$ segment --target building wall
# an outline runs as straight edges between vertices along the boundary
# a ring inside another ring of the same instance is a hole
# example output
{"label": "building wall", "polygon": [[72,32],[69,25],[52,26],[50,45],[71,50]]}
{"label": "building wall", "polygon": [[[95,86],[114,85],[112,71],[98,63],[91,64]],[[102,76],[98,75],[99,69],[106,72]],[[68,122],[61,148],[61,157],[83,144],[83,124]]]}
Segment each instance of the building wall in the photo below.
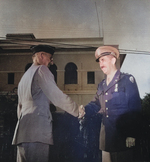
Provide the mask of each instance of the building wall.
{"label": "building wall", "polygon": [[[54,55],[54,62],[57,67],[57,84],[60,89],[66,94],[67,94],[74,100],[79,104],[86,104],[90,101],[91,101],[94,96],[96,92],[98,83],[104,78],[104,74],[102,72],[99,67],[99,65],[95,60],[94,51],[87,52],[83,51],[72,52],[68,51],[67,52],[63,52],[59,51],[61,52],[56,52]],[[0,65],[0,93],[4,92],[11,91],[16,87],[17,87],[19,82],[21,78],[24,73],[26,64],[32,62],[32,54],[30,53],[12,53],[10,54],[2,54],[0,57],[1,62]],[[74,63],[77,67],[77,84],[64,84],[65,77],[65,66],[70,62]],[[87,72],[94,72],[95,74],[95,84],[88,84],[87,81]],[[14,84],[8,84],[8,73],[15,73]],[[120,61],[118,61],[116,66],[120,66]]]}
{"label": "building wall", "polygon": [[[32,62],[31,56],[30,55],[32,54],[28,55],[22,55],[10,54],[12,55],[8,54],[9,55],[5,54],[6,55],[1,55],[0,58],[1,61],[0,66],[0,91],[10,91],[14,88],[18,86],[18,83],[24,72],[26,64],[30,62]],[[15,73],[14,82],[14,84],[8,84],[8,73]]]}
{"label": "building wall", "polygon": [[0,31],[0,36],[5,37],[7,33],[34,33],[36,38],[75,38],[104,37],[104,44],[118,44],[120,49],[147,51],[150,51],[150,45],[149,47],[150,39],[149,37],[150,33],[149,27],[150,25],[150,9],[149,11],[150,5],[149,0],[93,0],[95,1],[87,0],[50,0],[52,1],[45,0],[41,1],[41,0],[32,1],[26,0],[27,1],[13,0],[15,1],[5,0],[6,1],[1,0],[0,10],[1,12],[0,18],[1,22]]}

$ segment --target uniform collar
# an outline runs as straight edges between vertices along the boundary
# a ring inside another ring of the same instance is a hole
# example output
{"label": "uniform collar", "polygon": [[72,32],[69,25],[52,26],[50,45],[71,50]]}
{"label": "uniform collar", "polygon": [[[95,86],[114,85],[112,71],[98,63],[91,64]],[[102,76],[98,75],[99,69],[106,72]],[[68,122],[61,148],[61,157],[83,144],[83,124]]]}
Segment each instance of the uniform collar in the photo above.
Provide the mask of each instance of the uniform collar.
{"label": "uniform collar", "polygon": [[106,79],[103,80],[100,87],[99,88],[97,92],[99,96],[101,94],[104,92],[105,93],[107,91],[120,80],[121,73],[120,70],[117,70],[117,71],[114,76],[112,80],[108,86],[107,87],[106,80]]}
{"label": "uniform collar", "polygon": [[103,88],[105,92],[118,82],[120,78],[120,70],[117,70],[111,82],[110,82],[108,86],[107,87],[106,80],[106,78],[103,83]]}

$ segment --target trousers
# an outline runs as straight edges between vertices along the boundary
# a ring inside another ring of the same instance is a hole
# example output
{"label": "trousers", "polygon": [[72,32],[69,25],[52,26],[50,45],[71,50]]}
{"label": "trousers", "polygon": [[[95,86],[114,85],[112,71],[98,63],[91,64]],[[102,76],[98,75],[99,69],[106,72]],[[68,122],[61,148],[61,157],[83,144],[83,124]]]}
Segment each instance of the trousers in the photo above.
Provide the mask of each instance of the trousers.
{"label": "trousers", "polygon": [[40,143],[22,143],[18,145],[17,146],[17,162],[48,162],[49,160],[49,146],[48,144]]}
{"label": "trousers", "polygon": [[102,162],[133,162],[133,151],[131,148],[130,150],[117,152],[110,152],[102,151]]}

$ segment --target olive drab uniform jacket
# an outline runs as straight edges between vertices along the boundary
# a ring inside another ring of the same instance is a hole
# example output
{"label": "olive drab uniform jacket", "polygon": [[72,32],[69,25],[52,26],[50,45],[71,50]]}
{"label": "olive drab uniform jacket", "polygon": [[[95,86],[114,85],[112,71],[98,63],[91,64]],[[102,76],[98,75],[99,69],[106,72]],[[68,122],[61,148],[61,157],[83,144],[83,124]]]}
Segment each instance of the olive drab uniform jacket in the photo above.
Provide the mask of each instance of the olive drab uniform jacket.
{"label": "olive drab uniform jacket", "polygon": [[78,116],[78,107],[76,103],[71,100],[71,98],[64,94],[57,86],[54,80],[54,76],[53,75],[47,67],[43,65],[38,65],[38,66],[33,64],[25,73],[21,79],[21,80],[18,86],[18,106],[17,110],[18,116],[18,120],[15,131],[13,139],[12,144],[17,144],[25,142],[39,142],[49,144],[53,144],[52,129],[52,116],[50,112],[50,102],[66,111],[74,116]]}
{"label": "olive drab uniform jacket", "polygon": [[[136,137],[138,132],[140,131],[139,126],[140,122],[138,118],[141,110],[141,102],[137,85],[135,80],[133,76],[131,75],[122,73],[118,70],[115,75],[113,79],[107,87],[106,81],[105,79],[98,85],[98,89],[96,94],[94,98],[86,107],[87,110],[89,106],[96,110],[95,111],[102,114],[102,118],[100,134],[100,149],[104,151],[113,152],[122,151],[128,149],[126,146],[126,138],[129,137]],[[98,109],[99,106],[99,111]]]}

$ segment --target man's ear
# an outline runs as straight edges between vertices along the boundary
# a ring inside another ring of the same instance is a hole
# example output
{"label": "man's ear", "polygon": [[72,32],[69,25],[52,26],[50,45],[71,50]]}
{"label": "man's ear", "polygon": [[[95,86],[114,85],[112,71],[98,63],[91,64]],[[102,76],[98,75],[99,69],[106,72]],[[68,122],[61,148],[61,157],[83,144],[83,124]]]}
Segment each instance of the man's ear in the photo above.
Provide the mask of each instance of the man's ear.
{"label": "man's ear", "polygon": [[40,58],[43,59],[44,53],[42,52],[40,52]]}
{"label": "man's ear", "polygon": [[116,58],[114,57],[112,57],[112,63],[114,66],[116,62]]}

